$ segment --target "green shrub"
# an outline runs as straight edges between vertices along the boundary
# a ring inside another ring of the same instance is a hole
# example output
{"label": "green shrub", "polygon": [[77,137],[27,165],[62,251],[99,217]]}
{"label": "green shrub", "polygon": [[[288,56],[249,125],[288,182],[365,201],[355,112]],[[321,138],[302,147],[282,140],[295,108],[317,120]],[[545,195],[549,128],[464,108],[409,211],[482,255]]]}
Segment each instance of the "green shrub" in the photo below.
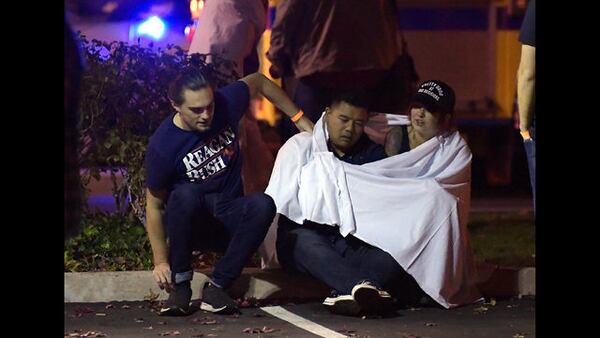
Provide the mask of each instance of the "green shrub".
{"label": "green shrub", "polygon": [[148,239],[143,225],[136,218],[129,215],[111,214],[100,212],[93,213],[87,212],[82,219],[83,230],[80,234],[72,238],[65,244],[64,261],[66,272],[92,271],[104,270],[111,271],[138,270],[149,270],[152,266],[152,256]]}

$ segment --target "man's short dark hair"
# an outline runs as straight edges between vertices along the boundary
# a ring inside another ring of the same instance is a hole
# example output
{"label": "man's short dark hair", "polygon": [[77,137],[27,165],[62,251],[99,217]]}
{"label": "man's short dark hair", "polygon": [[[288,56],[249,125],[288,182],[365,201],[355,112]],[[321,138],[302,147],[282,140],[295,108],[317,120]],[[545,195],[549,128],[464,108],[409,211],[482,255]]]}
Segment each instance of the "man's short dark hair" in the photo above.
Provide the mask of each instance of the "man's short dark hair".
{"label": "man's short dark hair", "polygon": [[369,93],[364,90],[345,90],[343,91],[338,91],[333,93],[331,102],[330,106],[333,107],[341,103],[341,102],[345,102],[353,106],[358,107],[364,108],[369,111],[370,105],[370,97]]}
{"label": "man's short dark hair", "polygon": [[211,83],[206,75],[205,75],[199,70],[191,67],[183,70],[170,84],[168,90],[168,96],[170,100],[174,102],[175,105],[181,105],[184,101],[184,97],[183,92],[187,89],[194,91],[200,89],[204,87],[212,87]]}

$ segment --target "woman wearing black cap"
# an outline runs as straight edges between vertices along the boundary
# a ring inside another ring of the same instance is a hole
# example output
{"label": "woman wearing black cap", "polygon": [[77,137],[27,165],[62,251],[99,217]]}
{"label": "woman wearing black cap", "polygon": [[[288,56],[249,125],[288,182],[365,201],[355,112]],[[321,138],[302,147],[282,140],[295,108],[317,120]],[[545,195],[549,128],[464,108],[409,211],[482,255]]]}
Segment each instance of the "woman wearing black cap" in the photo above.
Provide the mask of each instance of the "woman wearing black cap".
{"label": "woman wearing black cap", "polygon": [[409,107],[409,115],[411,124],[393,127],[386,137],[386,151],[388,154],[395,153],[401,153],[417,147],[423,143],[436,136],[445,134],[454,128],[454,116],[455,94],[453,89],[447,84],[438,80],[429,80],[423,82],[418,88],[416,93],[411,99]]}

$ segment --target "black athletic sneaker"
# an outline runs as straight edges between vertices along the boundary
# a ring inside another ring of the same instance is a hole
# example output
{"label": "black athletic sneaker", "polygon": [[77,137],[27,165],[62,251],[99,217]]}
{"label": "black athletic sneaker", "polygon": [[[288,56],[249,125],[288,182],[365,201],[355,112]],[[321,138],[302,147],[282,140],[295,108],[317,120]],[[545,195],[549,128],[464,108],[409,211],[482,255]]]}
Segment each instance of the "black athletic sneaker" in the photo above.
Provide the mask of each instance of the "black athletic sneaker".
{"label": "black athletic sneaker", "polygon": [[164,316],[182,316],[190,314],[189,306],[192,294],[191,286],[190,285],[190,281],[186,281],[175,285],[174,289],[170,293],[167,301],[164,307],[160,309],[159,315]]}
{"label": "black athletic sneaker", "polygon": [[228,314],[240,312],[236,304],[227,293],[223,289],[216,286],[209,282],[204,287],[202,293],[202,302],[199,309],[219,314]]}
{"label": "black athletic sneaker", "polygon": [[362,281],[354,286],[352,290],[352,297],[357,302],[361,309],[368,313],[375,313],[389,310],[390,306],[392,303],[392,299],[389,293],[377,287],[368,281]]}
{"label": "black athletic sneaker", "polygon": [[360,313],[361,309],[359,305],[355,300],[352,295],[342,294],[337,291],[338,290],[333,290],[330,295],[330,296],[325,299],[322,304],[326,306],[332,312],[337,314],[346,315],[356,315]]}

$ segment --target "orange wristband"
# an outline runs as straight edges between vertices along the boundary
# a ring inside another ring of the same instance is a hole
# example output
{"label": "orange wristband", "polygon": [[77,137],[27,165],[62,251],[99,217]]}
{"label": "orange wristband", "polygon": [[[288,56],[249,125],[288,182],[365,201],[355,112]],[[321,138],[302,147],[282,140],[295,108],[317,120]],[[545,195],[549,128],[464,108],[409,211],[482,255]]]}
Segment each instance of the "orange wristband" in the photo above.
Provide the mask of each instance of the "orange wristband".
{"label": "orange wristband", "polygon": [[304,114],[305,113],[301,110],[299,110],[298,113],[291,117],[291,119],[295,124]]}

